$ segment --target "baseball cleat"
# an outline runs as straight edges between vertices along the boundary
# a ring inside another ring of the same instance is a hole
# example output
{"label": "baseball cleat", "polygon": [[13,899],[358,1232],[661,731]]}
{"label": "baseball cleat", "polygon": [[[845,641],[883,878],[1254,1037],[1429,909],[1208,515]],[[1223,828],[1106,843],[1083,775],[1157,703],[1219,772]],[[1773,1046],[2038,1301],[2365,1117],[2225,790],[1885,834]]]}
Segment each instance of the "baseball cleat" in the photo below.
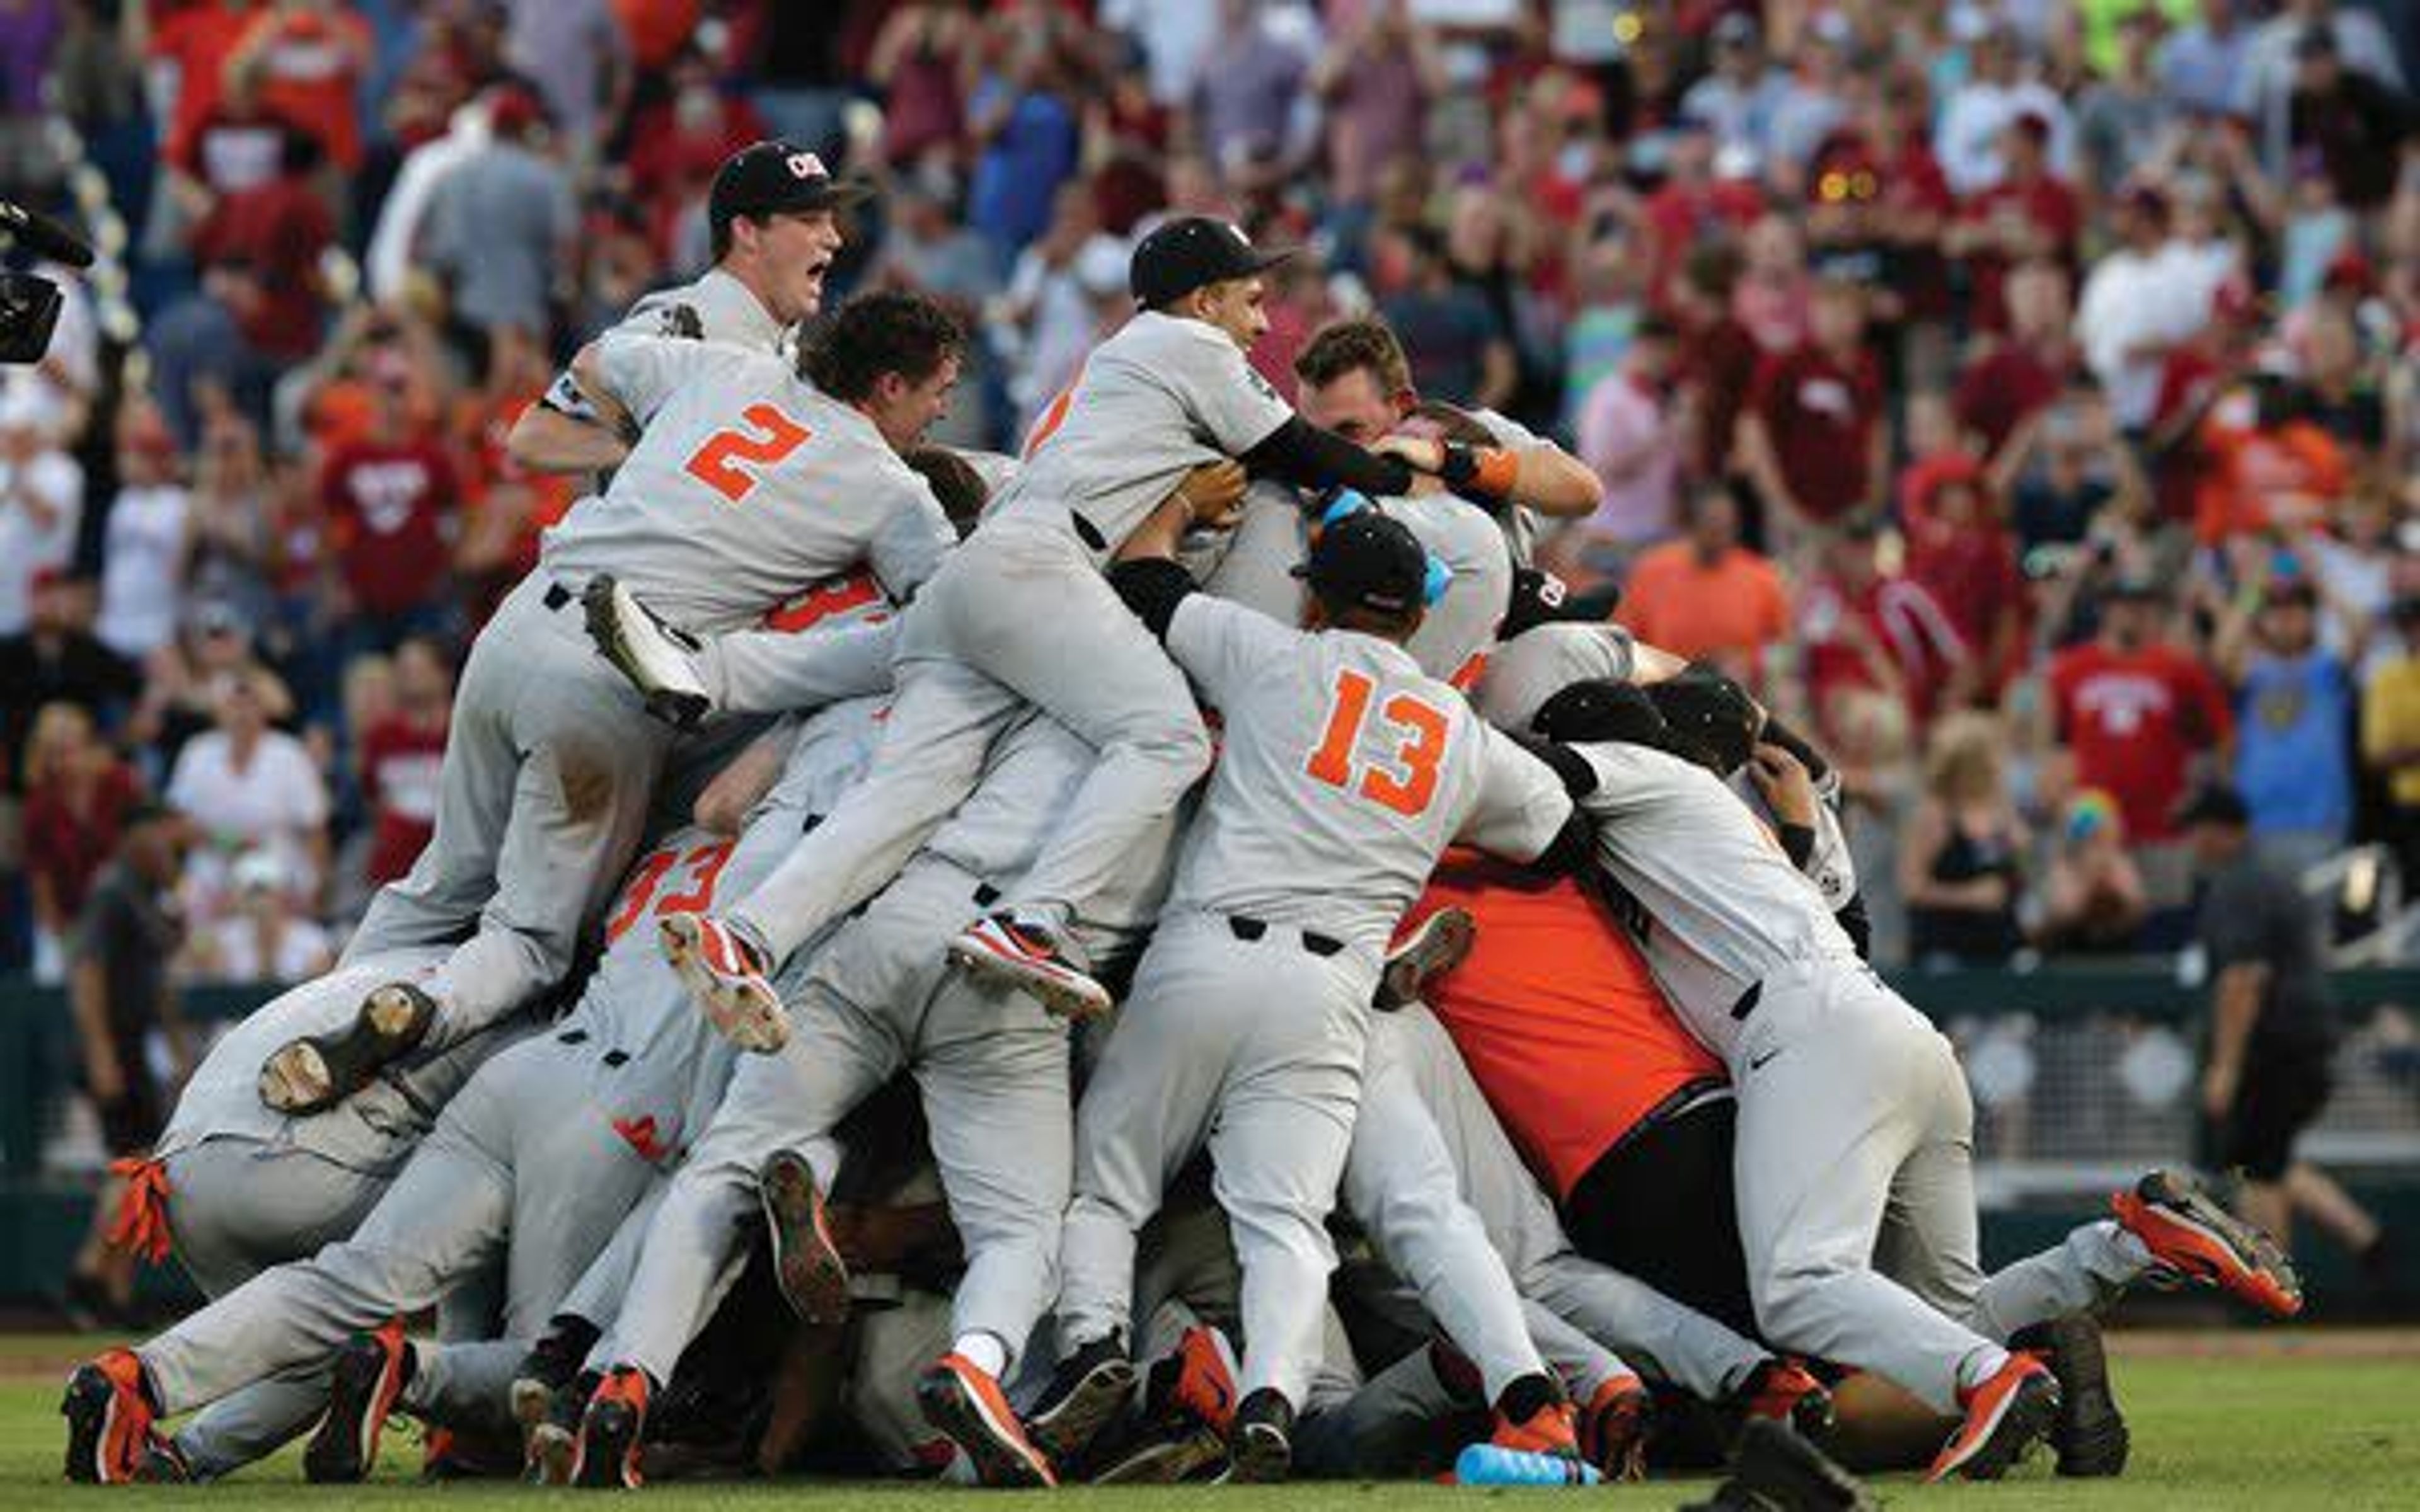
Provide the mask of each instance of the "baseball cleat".
{"label": "baseball cleat", "polygon": [[951,960],[975,976],[1030,993],[1052,1014],[1079,1023],[1108,1013],[1113,1003],[1109,994],[1090,976],[1071,964],[1047,931],[1003,914],[992,914],[967,927],[948,948]]}
{"label": "baseball cleat", "polygon": [[1786,1423],[1800,1435],[1815,1441],[1830,1430],[1834,1418],[1833,1401],[1829,1391],[1797,1361],[1774,1357],[1757,1366],[1729,1398],[1747,1417]]}
{"label": "baseball cleat", "polygon": [[1274,1484],[1283,1482],[1290,1476],[1295,1412],[1291,1403],[1277,1390],[1264,1386],[1247,1396],[1237,1409],[1229,1444],[1230,1468],[1226,1479],[1238,1484]]}
{"label": "baseball cleat", "polygon": [[639,1489],[644,1483],[640,1456],[651,1388],[644,1371],[633,1366],[617,1365],[606,1372],[587,1403],[572,1450],[568,1484],[584,1489]]}
{"label": "baseball cleat", "polygon": [[87,1484],[123,1484],[132,1481],[153,1438],[152,1427],[156,1413],[147,1394],[139,1359],[132,1350],[116,1347],[78,1367],[70,1377],[60,1409],[70,1427],[64,1471],[70,1481]]}
{"label": "baseball cleat", "polygon": [[1222,1332],[1209,1325],[1198,1324],[1185,1331],[1173,1354],[1154,1365],[1155,1377],[1166,1366],[1164,1406],[1182,1412],[1223,1437],[1230,1431],[1237,1401],[1233,1350]]}
{"label": "baseball cleat", "polygon": [[332,1371],[329,1408],[306,1447],[303,1459],[306,1481],[317,1484],[358,1483],[366,1479],[375,1465],[381,1431],[417,1362],[398,1318],[371,1332],[355,1335],[340,1351]]}
{"label": "baseball cleat", "polygon": [[765,975],[766,963],[749,943],[719,920],[698,913],[665,916],[659,924],[661,952],[719,1033],[740,1049],[761,1054],[776,1054],[786,1042],[790,1027],[787,1013]]}
{"label": "baseball cleat", "polygon": [[1226,1439],[1218,1431],[1198,1423],[1174,1422],[1150,1435],[1122,1454],[1092,1478],[1094,1484],[1168,1485],[1188,1481],[1226,1460]]}
{"label": "baseball cleat", "polygon": [[1518,1378],[1507,1385],[1495,1405],[1490,1443],[1497,1447],[1571,1459],[1580,1458],[1576,1411],[1556,1380],[1535,1374]]}
{"label": "baseball cleat", "polygon": [[2015,1353],[1987,1380],[1958,1394],[1966,1417],[1931,1464],[1926,1480],[1938,1483],[1954,1475],[1972,1480],[1998,1480],[2055,1428],[2060,1411],[2059,1386],[2047,1366],[2028,1354]]}
{"label": "baseball cleat", "polygon": [[800,1154],[784,1149],[768,1157],[760,1173],[760,1199],[773,1250],[778,1286],[793,1311],[807,1324],[832,1324],[845,1320],[851,1302],[848,1270],[832,1238],[819,1185],[810,1164]]}
{"label": "baseball cleat", "polygon": [[2188,1175],[2167,1171],[2152,1171],[2132,1190],[2113,1195],[2112,1206],[2119,1225],[2141,1240],[2159,1265],[2185,1278],[2220,1287],[2273,1317],[2291,1317],[2301,1310],[2303,1300],[2299,1278],[2280,1246],[2260,1229],[2229,1214]]}
{"label": "baseball cleat", "polygon": [[1034,1411],[1026,1419],[1026,1430],[1054,1463],[1072,1463],[1127,1404],[1138,1376],[1122,1339],[1114,1335],[1089,1342],[1060,1363]]}
{"label": "baseball cleat", "polygon": [[1642,1381],[1634,1376],[1606,1382],[1596,1391],[1579,1417],[1579,1450],[1584,1458],[1611,1481],[1636,1481],[1644,1477],[1646,1451],[1652,1421],[1652,1397]]}
{"label": "baseball cleat", "polygon": [[351,1025],[340,1033],[302,1037],[283,1044],[263,1062],[256,1086],[263,1104],[280,1113],[300,1117],[321,1112],[368,1085],[384,1067],[417,1047],[433,1023],[437,1005],[424,991],[410,982],[393,982],[373,989],[364,999]]}
{"label": "baseball cleat", "polygon": [[524,1478],[529,1484],[558,1487],[569,1485],[578,1443],[578,1432],[586,1403],[595,1394],[603,1378],[596,1372],[580,1372],[560,1385],[525,1374],[512,1381],[510,1396],[513,1414],[522,1432]]}
{"label": "baseball cleat", "polygon": [[1466,909],[1447,906],[1428,915],[1415,930],[1388,950],[1373,1004],[1381,1011],[1394,1011],[1420,998],[1429,980],[1450,970],[1466,957],[1475,939],[1476,922]]}
{"label": "baseball cleat", "polygon": [[147,1442],[135,1466],[132,1480],[138,1484],[167,1485],[192,1484],[195,1480],[191,1466],[173,1439],[154,1434]]}
{"label": "baseball cleat", "polygon": [[2060,1388],[2060,1410],[2051,1436],[2058,1475],[2073,1478],[2114,1477],[2122,1474],[2129,1458],[2132,1439],[2112,1390],[2100,1324],[2089,1313],[2075,1313],[2045,1325],[2047,1363]]}
{"label": "baseball cleat", "polygon": [[652,716],[679,729],[693,728],[711,709],[712,702],[695,660],[703,646],[696,638],[657,617],[611,575],[601,574],[592,579],[582,594],[584,625],[597,650],[633,686]]}
{"label": "baseball cleat", "polygon": [[1874,1512],[1876,1503],[1853,1475],[1777,1418],[1750,1418],[1744,1430],[1729,1473],[1710,1500],[1685,1508],[1683,1512]]}
{"label": "baseball cleat", "polygon": [[985,1369],[952,1350],[925,1369],[917,1380],[917,1398],[926,1421],[966,1453],[983,1486],[1004,1488],[1050,1488],[1058,1483],[1047,1458],[1029,1437],[996,1380]]}

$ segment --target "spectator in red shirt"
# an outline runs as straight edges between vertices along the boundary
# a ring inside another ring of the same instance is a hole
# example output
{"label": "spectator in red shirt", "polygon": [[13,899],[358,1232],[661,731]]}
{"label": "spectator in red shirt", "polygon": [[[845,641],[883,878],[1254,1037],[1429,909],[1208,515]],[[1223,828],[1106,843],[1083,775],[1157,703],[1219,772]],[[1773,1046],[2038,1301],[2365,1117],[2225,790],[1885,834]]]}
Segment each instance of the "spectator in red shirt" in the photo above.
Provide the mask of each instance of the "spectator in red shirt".
{"label": "spectator in red shirt", "polygon": [[673,63],[669,96],[639,111],[633,121],[627,164],[634,192],[646,208],[661,245],[670,246],[681,217],[703,199],[719,166],[736,151],[769,134],[762,116],[747,100],[719,90],[710,62],[693,47],[684,50]]}
{"label": "spectator in red shirt", "polygon": [[2024,420],[2043,409],[2059,395],[2079,357],[2071,336],[2068,278],[2055,260],[2037,257],[2021,262],[2009,270],[2003,285],[2009,328],[1961,372],[1952,400],[1960,424],[1981,437],[1988,458],[1996,458]]}
{"label": "spectator in red shirt", "polygon": [[1673,282],[1679,277],[1692,250],[1730,234],[1743,232],[1764,212],[1761,195],[1753,184],[1714,177],[1714,136],[1704,124],[1684,116],[1675,122],[1668,135],[1667,176],[1664,184],[1646,201],[1645,217],[1653,234],[1654,271],[1650,293],[1657,304],[1669,304]]}
{"label": "spectator in red shirt", "polygon": [[461,489],[450,456],[430,433],[408,418],[411,378],[408,359],[386,351],[374,358],[371,368],[372,418],[367,435],[332,450],[319,470],[320,501],[335,551],[342,587],[351,605],[348,626],[355,632],[353,650],[391,648],[407,635],[442,632]]}
{"label": "spectator in red shirt", "polygon": [[262,102],[288,118],[318,142],[328,160],[348,175],[362,166],[363,147],[356,96],[361,78],[374,62],[374,41],[368,23],[346,0],[278,0],[255,19],[226,58],[227,78],[256,80]]}
{"label": "spectator in red shirt", "polygon": [[322,327],[320,260],[337,233],[334,221],[312,179],[322,162],[317,142],[298,130],[282,130],[276,173],[266,182],[218,196],[194,235],[195,256],[206,267],[241,270],[254,288],[251,299],[233,307],[238,326],[250,345],[262,355],[283,362],[307,361],[318,348]]}
{"label": "spectator in red shirt", "polygon": [[1739,255],[1731,243],[1717,240],[1691,251],[1683,277],[1674,284],[1672,305],[1681,332],[1681,381],[1686,396],[1676,408],[1696,416],[1688,465],[1691,477],[1699,481],[1721,478],[1733,471],[1737,425],[1761,359],[1753,335],[1733,313],[1732,295],[1741,271]]}
{"label": "spectator in red shirt", "polygon": [[65,980],[68,938],[100,867],[116,849],[121,819],[141,795],[134,773],[98,737],[91,714],[79,704],[62,702],[45,704],[36,717],[26,748],[23,819],[24,869],[32,896],[35,933],[33,971],[37,981],[55,985]]}
{"label": "spectator in red shirt", "polygon": [[375,887],[407,873],[432,833],[438,797],[438,779],[449,724],[452,686],[451,671],[436,642],[415,636],[400,642],[394,656],[395,701],[391,709],[362,736],[359,753],[361,791],[372,813],[373,839],[366,869],[366,881]]}
{"label": "spectator in red shirt", "polygon": [[2078,264],[2084,204],[2074,188],[2052,174],[2047,156],[2052,123],[2037,113],[2020,115],[2005,131],[2004,177],[1969,198],[1946,238],[1947,251],[1964,259],[1971,288],[1970,322],[1978,329],[1993,332],[2006,329],[2008,321],[2004,286],[2009,270],[2023,260],[2052,258],[2072,277]]}
{"label": "spectator in red shirt", "polygon": [[1741,419],[1742,460],[1765,501],[1770,543],[1776,557],[1792,557],[1792,544],[1815,528],[1840,524],[1862,512],[1879,514],[1887,482],[1884,396],[1878,364],[1864,344],[1864,295],[1860,285],[1842,277],[1819,280],[1810,315],[1811,339],[1787,352],[1770,355],[1761,363]]}
{"label": "spectator in red shirt", "polygon": [[[2208,760],[2213,771],[2229,771],[2233,724],[2225,689],[2210,669],[2161,637],[2165,596],[2158,584],[2145,578],[2120,579],[2104,603],[2095,640],[2060,652],[2050,666],[2048,704],[2058,751],[2049,785],[2052,798],[2086,788],[2110,793],[2137,845],[2172,843],[2178,839],[2173,811],[2187,793],[2196,758]],[[2163,891],[2148,864],[2145,872],[2156,896]],[[2163,868],[2172,882],[2182,879],[2180,867]],[[2177,902],[2172,886],[2161,902]]]}
{"label": "spectator in red shirt", "polygon": [[2014,536],[2005,521],[1997,483],[1971,461],[1962,467],[1941,470],[1931,481],[1922,527],[1911,527],[1907,575],[1940,605],[1975,658],[1974,694],[1993,702],[2023,662],[2027,587],[2017,558]]}
{"label": "spectator in red shirt", "polygon": [[1843,693],[1868,687],[1896,697],[1907,709],[1918,731],[1936,710],[1964,703],[1972,686],[1975,660],[1947,612],[1924,584],[1885,568],[1879,552],[1880,532],[1871,522],[1859,521],[1834,535],[1824,546],[1819,571],[1805,595],[1800,619],[1810,702],[1827,718]]}

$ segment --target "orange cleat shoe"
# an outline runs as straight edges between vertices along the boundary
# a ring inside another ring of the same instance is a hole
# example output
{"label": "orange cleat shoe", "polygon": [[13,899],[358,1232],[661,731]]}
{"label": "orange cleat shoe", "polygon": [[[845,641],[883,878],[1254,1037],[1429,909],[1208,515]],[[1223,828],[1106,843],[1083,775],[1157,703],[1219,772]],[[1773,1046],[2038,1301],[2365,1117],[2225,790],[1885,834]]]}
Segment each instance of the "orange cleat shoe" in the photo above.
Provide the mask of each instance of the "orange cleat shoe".
{"label": "orange cleat shoe", "polygon": [[2119,1225],[2141,1240],[2160,1265],[2186,1278],[2222,1288],[2273,1317],[2290,1317],[2300,1312],[2303,1301],[2298,1276],[2279,1245],[2260,1229],[2229,1214],[2190,1177],[2180,1173],[2153,1170],[2131,1191],[2115,1194],[2111,1203]]}
{"label": "orange cleat shoe", "polygon": [[2016,1353],[1993,1376],[1959,1394],[1965,1419],[1940,1452],[1927,1475],[1928,1482],[1940,1482],[1955,1474],[1972,1480],[1997,1480],[2056,1427],[2060,1402],[2057,1383],[2047,1366],[2031,1355]]}
{"label": "orange cleat shoe", "polygon": [[1058,1482],[1045,1455],[1032,1443],[996,1380],[988,1372],[954,1350],[943,1355],[919,1376],[917,1396],[927,1422],[965,1451],[986,1487],[1051,1488]]}
{"label": "orange cleat shoe", "polygon": [[640,1458],[651,1390],[646,1372],[634,1366],[616,1365],[604,1374],[584,1411],[573,1449],[568,1479],[573,1486],[591,1489],[638,1489],[644,1483]]}
{"label": "orange cleat shoe", "polygon": [[134,1481],[153,1435],[152,1427],[157,1414],[149,1397],[139,1357],[131,1350],[116,1347],[79,1367],[70,1379],[61,1410],[70,1424],[64,1471],[69,1480],[87,1484],[123,1484]]}

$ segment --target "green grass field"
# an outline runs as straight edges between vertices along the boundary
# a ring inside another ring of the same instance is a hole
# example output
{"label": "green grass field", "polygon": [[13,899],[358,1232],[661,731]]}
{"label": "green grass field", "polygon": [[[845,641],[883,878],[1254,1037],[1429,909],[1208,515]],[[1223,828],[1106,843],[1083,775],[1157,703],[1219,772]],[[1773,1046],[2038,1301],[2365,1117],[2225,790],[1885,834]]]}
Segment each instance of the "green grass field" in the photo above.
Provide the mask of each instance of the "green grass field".
{"label": "green grass field", "polygon": [[[2114,1375],[2133,1432],[2133,1461],[2122,1481],[2058,1482],[2041,1455],[1998,1487],[1923,1488],[1901,1476],[1878,1480],[1874,1489],[1887,1506],[2226,1508],[2326,1507],[2333,1512],[2420,1507],[2420,1335],[2272,1334],[2257,1337],[2231,1332],[2198,1340],[2112,1338]],[[458,1509],[571,1496],[504,1485],[418,1488],[407,1482],[418,1457],[407,1439],[382,1461],[380,1481],[368,1487],[321,1490],[303,1486],[292,1455],[210,1489],[112,1490],[70,1486],[61,1481],[57,1365],[90,1348],[90,1342],[52,1336],[0,1338],[0,1510],[93,1506],[103,1499],[131,1510],[163,1505],[293,1508],[433,1505]],[[1147,1490],[1083,1489],[1056,1493],[1078,1508],[1285,1507],[1288,1512],[1329,1512],[1551,1492],[1456,1490],[1414,1484],[1339,1483],[1248,1491],[1192,1488]],[[861,1506],[906,1512],[978,1493],[892,1485],[785,1482],[651,1487],[643,1504],[666,1511],[773,1498],[816,1512]],[[1600,1492],[1632,1507],[1675,1507],[1703,1493],[1704,1483],[1657,1482]]]}

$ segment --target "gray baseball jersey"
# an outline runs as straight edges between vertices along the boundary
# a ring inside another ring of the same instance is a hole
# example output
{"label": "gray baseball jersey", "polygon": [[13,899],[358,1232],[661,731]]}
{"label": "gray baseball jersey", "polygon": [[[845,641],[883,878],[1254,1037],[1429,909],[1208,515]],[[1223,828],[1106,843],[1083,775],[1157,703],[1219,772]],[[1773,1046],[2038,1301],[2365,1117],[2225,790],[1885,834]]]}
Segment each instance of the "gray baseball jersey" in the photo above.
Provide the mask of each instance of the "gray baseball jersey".
{"label": "gray baseball jersey", "polygon": [[[1514,503],[1495,519],[1515,568],[1534,566],[1536,542],[1542,529],[1541,517],[1528,506]],[[1489,409],[1472,410],[1472,418],[1488,431],[1496,445],[1510,450],[1528,450],[1549,445],[1545,439],[1501,413]]]}
{"label": "gray baseball jersey", "polygon": [[1168,908],[1244,916],[1316,930],[1382,953],[1395,921],[1415,899],[1444,847],[1458,839],[1514,859],[1529,859],[1549,846],[1572,808],[1559,781],[1544,764],[1481,721],[1451,688],[1422,671],[1403,648],[1363,634],[1294,630],[1250,609],[1197,593],[1180,603],[1166,636],[1170,654],[1225,721],[1224,746],[1200,811],[1182,846]]}
{"label": "gray baseball jersey", "polygon": [[718,266],[690,284],[645,294],[608,333],[699,340],[775,354],[791,345],[796,328],[780,324],[752,290]]}
{"label": "gray baseball jersey", "polygon": [[1292,419],[1294,410],[1249,365],[1243,350],[1219,329],[1201,321],[1145,310],[1093,351],[1075,383],[1045,410],[1028,441],[1023,465],[986,517],[1068,531],[1071,511],[1094,533],[1084,541],[1095,563],[1104,561],[1169,495],[1192,468],[1248,452]]}
{"label": "gray baseball jersey", "polygon": [[541,540],[541,568],[574,586],[600,573],[613,573],[651,609],[694,632],[709,636],[753,626],[803,588],[868,562],[886,591],[904,600],[933,570],[956,538],[923,479],[907,466],[863,414],[825,395],[778,358],[704,344],[613,335],[597,345],[600,381],[645,429],[604,495],[582,500]]}
{"label": "gray baseball jersey", "polygon": [[1561,621],[1536,625],[1495,648],[1473,694],[1475,705],[1497,729],[1526,733],[1538,709],[1558,691],[1575,682],[1586,680],[1629,681],[1635,666],[1634,641],[1627,631],[1613,624]]}
{"label": "gray baseball jersey", "polygon": [[1628,922],[1678,1018],[1739,1076],[1742,1018],[1734,1015],[1745,996],[1769,977],[1802,972],[1812,963],[1837,963],[1848,970],[1862,969],[1853,945],[1809,878],[1793,868],[1775,839],[1718,777],[1694,763],[1641,745],[1602,744],[1576,748],[1598,776],[1598,787],[1580,801],[1596,825],[1598,860],[1636,904]]}

